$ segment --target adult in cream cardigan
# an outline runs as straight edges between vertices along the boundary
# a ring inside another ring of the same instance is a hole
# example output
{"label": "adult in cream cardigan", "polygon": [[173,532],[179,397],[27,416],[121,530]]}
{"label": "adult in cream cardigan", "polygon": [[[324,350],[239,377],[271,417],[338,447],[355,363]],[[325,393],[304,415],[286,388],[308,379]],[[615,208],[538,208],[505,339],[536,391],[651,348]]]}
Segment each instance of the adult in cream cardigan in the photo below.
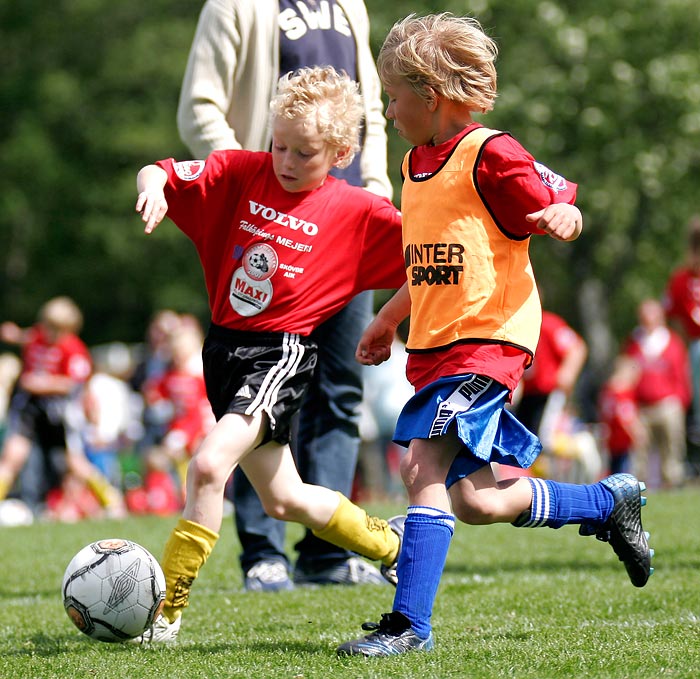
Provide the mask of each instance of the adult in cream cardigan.
{"label": "adult in cream cardigan", "polygon": [[[243,148],[249,150],[270,150],[271,136],[268,123],[269,106],[279,75],[279,3],[275,0],[207,0],[201,12],[183,80],[177,115],[178,130],[182,139],[196,158],[205,158],[211,150]],[[392,189],[387,173],[387,138],[380,83],[369,44],[369,19],[364,2],[356,0],[335,0],[346,15],[357,45],[357,76],[365,107],[365,134],[361,155],[361,172],[365,188],[380,195],[391,197]]]}
{"label": "adult in cream cardigan", "polygon": [[[180,135],[196,158],[204,158],[214,149],[270,150],[271,136],[268,123],[269,104],[282,68],[329,64],[346,70],[358,80],[365,107],[365,130],[358,168],[343,176],[377,194],[392,197],[387,171],[387,142],[380,83],[369,44],[369,18],[363,1],[353,0],[207,0],[201,12],[182,86],[177,118]],[[301,477],[306,481],[350,494],[359,450],[358,412],[362,397],[362,371],[353,354],[363,328],[370,322],[372,293],[362,293],[312,334],[319,346],[318,363],[301,415],[295,449]],[[272,591],[292,588],[285,548],[284,524],[265,516],[256,494],[243,474],[236,472],[234,480],[235,523],[243,549],[240,558],[246,589]],[[307,534],[296,546],[298,553],[293,580],[298,584],[385,583],[380,573],[370,563]],[[307,63],[308,59],[328,60],[317,64]]]}

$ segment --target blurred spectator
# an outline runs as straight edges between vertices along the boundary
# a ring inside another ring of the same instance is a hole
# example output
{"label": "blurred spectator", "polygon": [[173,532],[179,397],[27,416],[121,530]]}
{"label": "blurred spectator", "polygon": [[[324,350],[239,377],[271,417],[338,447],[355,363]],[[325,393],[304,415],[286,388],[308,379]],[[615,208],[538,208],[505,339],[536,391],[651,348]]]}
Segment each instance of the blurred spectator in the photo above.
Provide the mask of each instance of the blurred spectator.
{"label": "blurred spectator", "polygon": [[[153,448],[148,454],[151,468],[161,471],[165,468],[175,469],[184,498],[187,465],[192,455],[211,428],[216,423],[207,397],[203,374],[202,355],[203,334],[199,323],[188,318],[169,337],[170,362],[163,374],[148,381],[144,387],[146,401],[149,407],[158,409],[162,413],[169,412],[164,436],[160,445]],[[165,460],[157,461],[163,455]]]}
{"label": "blurred spectator", "polygon": [[639,304],[637,312],[639,324],[632,332],[624,348],[624,353],[635,359],[641,368],[635,392],[646,434],[633,459],[634,474],[641,479],[649,478],[649,458],[653,448],[659,454],[661,482],[664,487],[676,487],[682,484],[685,478],[686,438],[685,413],[691,398],[688,354],[684,343],[679,335],[667,327],[663,305],[655,299],[645,299]]}
{"label": "blurred spectator", "polygon": [[[9,405],[8,429],[0,458],[0,500],[6,497],[29,459],[34,445],[40,450],[46,473],[53,476],[52,485],[59,485],[64,469],[56,467],[51,453],[56,449],[69,453],[61,458],[69,471],[89,486],[102,505],[117,513],[123,509],[120,492],[88,461],[83,452],[80,427],[83,423],[82,394],[83,388],[91,373],[91,362],[89,352],[77,334],[82,326],[82,314],[76,304],[68,297],[56,297],[45,303],[39,311],[37,323],[26,330],[11,322],[5,322],[0,327],[0,339],[7,343],[20,345],[22,353],[22,368]],[[41,477],[34,477],[33,484],[42,481]]]}
{"label": "blurred spectator", "polygon": [[551,442],[552,428],[560,416],[573,393],[578,378],[587,358],[587,346],[583,339],[558,315],[545,310],[542,315],[542,323],[539,340],[533,362],[529,369],[525,371],[521,384],[519,399],[515,407],[518,419],[531,431],[539,436],[545,449]]}
{"label": "blurred spectator", "polygon": [[609,474],[624,473],[631,473],[630,457],[638,447],[645,443],[646,431],[641,421],[635,394],[640,375],[640,367],[632,357],[622,355],[616,358],[612,371],[601,390],[598,405],[599,419],[603,429],[602,434],[605,448],[608,454]]}
{"label": "blurred spectator", "polygon": [[[692,395],[691,406],[688,413],[688,422],[687,439],[694,449],[700,448],[700,215],[695,215],[690,221],[685,262],[671,273],[665,293],[664,304],[668,320],[672,327],[682,335],[688,348],[691,374]],[[700,466],[695,472],[700,475]]]}
{"label": "blurred spectator", "polygon": [[133,430],[133,402],[131,390],[127,382],[103,368],[95,372],[86,383],[83,396],[83,403],[85,419],[81,432],[84,451],[89,461],[97,467],[113,485],[121,487],[122,480],[120,454],[133,443],[129,435]]}
{"label": "blurred spectator", "polygon": [[[171,359],[169,341],[169,337],[181,325],[181,318],[174,310],[164,309],[156,312],[149,323],[146,333],[146,341],[143,353],[134,370],[130,380],[130,384],[133,390],[143,396],[145,385],[150,381],[161,377],[169,365]],[[146,404],[143,411],[143,434],[137,446],[140,452],[147,450],[150,446],[160,443],[164,435],[170,413],[160,411],[158,405],[150,406]]]}

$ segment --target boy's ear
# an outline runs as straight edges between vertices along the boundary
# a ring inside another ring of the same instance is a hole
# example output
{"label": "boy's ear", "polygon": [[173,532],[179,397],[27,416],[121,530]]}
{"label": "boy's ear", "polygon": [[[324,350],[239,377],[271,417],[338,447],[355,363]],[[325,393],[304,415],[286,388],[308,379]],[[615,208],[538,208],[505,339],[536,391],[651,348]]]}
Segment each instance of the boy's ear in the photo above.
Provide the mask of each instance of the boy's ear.
{"label": "boy's ear", "polygon": [[337,165],[343,162],[343,161],[349,155],[351,151],[350,147],[344,147],[337,150],[335,157],[334,165]]}
{"label": "boy's ear", "polygon": [[436,108],[439,100],[439,96],[437,92],[430,86],[425,86],[424,89],[425,92],[424,99],[430,111],[434,111]]}

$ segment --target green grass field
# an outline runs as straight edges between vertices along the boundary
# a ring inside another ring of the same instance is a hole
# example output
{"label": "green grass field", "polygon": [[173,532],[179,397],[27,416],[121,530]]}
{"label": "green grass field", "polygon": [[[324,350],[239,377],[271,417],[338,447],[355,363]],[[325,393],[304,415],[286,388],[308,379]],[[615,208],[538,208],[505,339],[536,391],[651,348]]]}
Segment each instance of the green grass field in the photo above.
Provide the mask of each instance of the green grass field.
{"label": "green grass field", "polygon": [[[3,679],[174,678],[325,679],[333,677],[373,679],[512,678],[525,679],[583,678],[652,679],[671,677],[694,679],[700,676],[700,488],[680,492],[650,494],[644,517],[646,529],[652,532],[656,572],[644,589],[634,589],[608,544],[578,536],[576,529],[515,529],[509,526],[457,527],[434,614],[435,651],[387,659],[335,658],[335,645],[360,634],[361,623],[391,609],[392,587],[330,587],[271,594],[244,594],[237,559],[238,545],[230,518],[225,521],[221,540],[195,586],[177,647],[151,649],[93,642],[75,629],[63,610],[59,586],[67,562],[86,543],[109,536],[133,539],[159,555],[175,518],[133,518],[122,521],[89,521],[74,525],[38,524],[29,528],[0,528],[0,603],[0,675]],[[375,506],[370,509],[386,516],[402,508]],[[301,534],[298,526],[291,526],[289,544]]]}

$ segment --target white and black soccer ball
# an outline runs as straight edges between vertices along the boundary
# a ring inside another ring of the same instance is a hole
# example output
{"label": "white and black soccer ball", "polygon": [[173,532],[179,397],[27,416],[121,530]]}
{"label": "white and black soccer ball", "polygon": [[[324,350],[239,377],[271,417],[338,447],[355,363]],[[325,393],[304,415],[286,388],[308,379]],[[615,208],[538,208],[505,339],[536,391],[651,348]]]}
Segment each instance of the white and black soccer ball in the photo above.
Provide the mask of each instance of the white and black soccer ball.
{"label": "white and black soccer ball", "polygon": [[139,636],[151,625],[160,612],[164,601],[166,588],[163,571],[154,556],[142,546],[131,541],[119,538],[101,540],[87,545],[76,554],[67,566],[63,579],[62,588],[63,604],[68,615],[79,630],[93,639],[108,642],[122,642]]}

